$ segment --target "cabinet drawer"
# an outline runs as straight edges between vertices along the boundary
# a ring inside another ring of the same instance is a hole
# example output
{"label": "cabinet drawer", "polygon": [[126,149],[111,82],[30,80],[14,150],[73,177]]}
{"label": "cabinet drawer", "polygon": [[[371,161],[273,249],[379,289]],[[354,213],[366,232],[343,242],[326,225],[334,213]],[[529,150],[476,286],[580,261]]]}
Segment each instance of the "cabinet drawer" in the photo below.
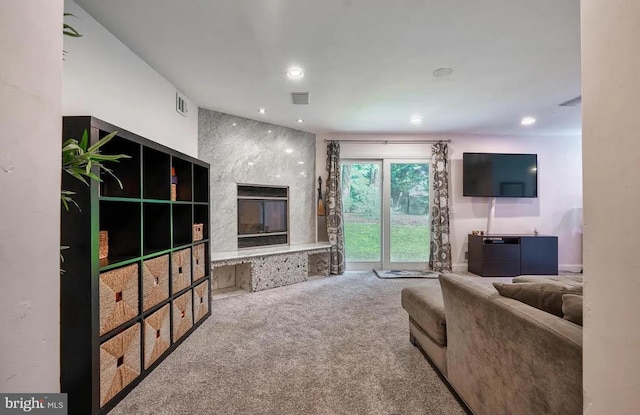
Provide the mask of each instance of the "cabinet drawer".
{"label": "cabinet drawer", "polygon": [[127,329],[100,345],[100,406],[102,407],[116,395],[126,386],[139,376],[141,371],[140,362],[140,322]]}
{"label": "cabinet drawer", "polygon": [[483,252],[482,261],[520,261],[520,244],[487,244],[483,246]]}
{"label": "cabinet drawer", "polygon": [[162,355],[169,347],[171,343],[170,334],[170,306],[167,304],[149,316],[144,321],[144,367],[146,369]]}
{"label": "cabinet drawer", "polygon": [[194,322],[197,322],[201,319],[208,313],[209,309],[209,283],[210,282],[206,281],[199,285],[194,288],[194,294],[193,298],[194,304]]}
{"label": "cabinet drawer", "polygon": [[516,276],[520,274],[520,261],[485,261],[482,265],[482,276],[485,277],[487,276],[492,277],[505,277]]}
{"label": "cabinet drawer", "polygon": [[192,291],[187,291],[186,293],[172,301],[173,315],[172,339],[174,343],[185,334],[193,325],[192,302]]}
{"label": "cabinet drawer", "polygon": [[103,335],[113,329],[137,316],[139,308],[138,275],[138,264],[133,264],[128,266],[105,272],[99,274],[99,280],[100,335]]}
{"label": "cabinet drawer", "polygon": [[148,260],[143,261],[143,309],[147,310],[157,304],[168,298],[169,294],[169,254]]}
{"label": "cabinet drawer", "polygon": [[191,249],[189,248],[172,253],[172,295],[191,285]]}

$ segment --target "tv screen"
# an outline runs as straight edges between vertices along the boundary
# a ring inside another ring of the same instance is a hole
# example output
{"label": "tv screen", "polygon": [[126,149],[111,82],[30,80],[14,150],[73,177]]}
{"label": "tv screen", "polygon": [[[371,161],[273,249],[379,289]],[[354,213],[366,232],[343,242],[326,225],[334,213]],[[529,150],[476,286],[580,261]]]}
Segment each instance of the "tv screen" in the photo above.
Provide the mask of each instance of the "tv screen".
{"label": "tv screen", "polygon": [[463,196],[487,197],[537,198],[537,154],[470,153],[463,153]]}

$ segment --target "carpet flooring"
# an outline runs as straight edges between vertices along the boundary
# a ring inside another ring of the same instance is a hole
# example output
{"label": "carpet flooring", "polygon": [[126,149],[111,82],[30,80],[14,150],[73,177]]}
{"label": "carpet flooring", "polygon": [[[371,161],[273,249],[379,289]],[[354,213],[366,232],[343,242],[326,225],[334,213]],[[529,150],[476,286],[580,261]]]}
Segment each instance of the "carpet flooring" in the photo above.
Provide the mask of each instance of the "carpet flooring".
{"label": "carpet flooring", "polygon": [[455,415],[466,413],[417,348],[410,345],[407,314],[400,305],[400,292],[403,287],[438,284],[438,280],[422,279],[380,279],[370,272],[329,277],[269,290],[213,301],[212,316],[184,342],[111,411],[111,415],[216,414],[327,414],[406,414]]}

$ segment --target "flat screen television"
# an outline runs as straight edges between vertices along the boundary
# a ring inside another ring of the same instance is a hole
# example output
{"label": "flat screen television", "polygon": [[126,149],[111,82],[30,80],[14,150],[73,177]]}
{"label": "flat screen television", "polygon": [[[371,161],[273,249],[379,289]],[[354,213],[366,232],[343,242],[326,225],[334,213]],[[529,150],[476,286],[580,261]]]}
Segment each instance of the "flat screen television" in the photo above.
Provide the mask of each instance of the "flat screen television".
{"label": "flat screen television", "polygon": [[484,197],[537,198],[537,154],[474,153],[463,153],[463,196]]}

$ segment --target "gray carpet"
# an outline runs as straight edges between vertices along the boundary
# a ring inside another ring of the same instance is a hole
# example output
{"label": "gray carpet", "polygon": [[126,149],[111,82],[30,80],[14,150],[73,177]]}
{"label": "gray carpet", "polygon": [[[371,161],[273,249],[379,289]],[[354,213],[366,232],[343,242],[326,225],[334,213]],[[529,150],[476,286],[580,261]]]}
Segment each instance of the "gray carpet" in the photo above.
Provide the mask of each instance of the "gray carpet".
{"label": "gray carpet", "polygon": [[438,279],[439,273],[430,271],[408,270],[375,270],[374,268],[373,272],[380,278],[386,279],[399,278],[421,278]]}
{"label": "gray carpet", "polygon": [[400,306],[400,289],[407,286],[439,284],[437,280],[379,279],[371,272],[328,277],[280,288],[213,301],[213,315],[109,413],[115,415],[128,414],[297,414],[411,414],[452,415],[465,413],[453,396],[422,355],[409,341],[407,313]]}

